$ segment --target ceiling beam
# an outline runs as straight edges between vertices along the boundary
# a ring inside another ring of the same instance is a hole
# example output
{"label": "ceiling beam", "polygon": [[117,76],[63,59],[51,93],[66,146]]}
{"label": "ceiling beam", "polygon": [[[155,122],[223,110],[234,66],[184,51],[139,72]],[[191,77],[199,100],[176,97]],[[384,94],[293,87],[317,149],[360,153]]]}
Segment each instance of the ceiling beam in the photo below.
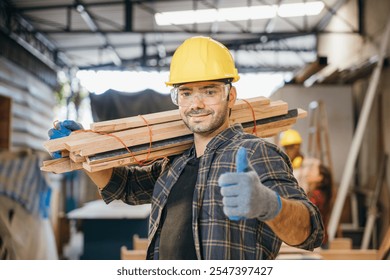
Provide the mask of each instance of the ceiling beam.
{"label": "ceiling beam", "polygon": [[364,13],[365,5],[365,0],[358,0],[358,26],[359,34],[364,35],[365,35],[365,27],[364,29],[365,23],[364,25],[365,21]]}
{"label": "ceiling beam", "polygon": [[[150,70],[157,71],[155,70],[164,71],[169,71],[169,65],[161,66],[140,66],[138,59],[136,60],[123,60],[123,65],[119,68],[112,63],[95,65],[83,66],[79,67],[79,70],[95,70],[93,71],[102,70],[114,70],[123,71],[140,70],[140,69],[145,70]],[[264,65],[253,67],[248,67],[237,64],[236,66],[239,73],[244,74],[242,73],[277,72],[293,72],[302,66],[295,66],[297,67],[292,66],[272,65]]]}
{"label": "ceiling beam", "polygon": [[0,30],[10,38],[16,42],[35,57],[39,59],[49,67],[55,70],[58,66],[62,67],[69,66],[68,61],[65,57],[60,55],[56,47],[45,35],[38,31],[25,19],[20,15],[13,12],[12,6],[8,4],[8,11],[0,22]]}
{"label": "ceiling beam", "polygon": [[[77,4],[71,3],[73,4],[60,4],[46,5],[42,5],[26,6],[17,8],[16,10],[20,12],[41,11],[46,10],[57,9],[61,9],[74,8]],[[134,4],[138,4],[155,2],[156,1],[146,0],[117,0],[115,1],[90,2],[82,3],[86,7],[109,6],[120,5],[124,5],[128,1]],[[184,0],[159,0],[159,2],[165,2],[182,1]]]}
{"label": "ceiling beam", "polygon": [[318,23],[312,30],[314,32],[323,31],[327,26],[331,20],[332,18],[337,12],[345,3],[349,1],[350,0],[338,0],[332,7],[328,7],[328,11],[326,14]]}
{"label": "ceiling beam", "polygon": [[133,23],[132,25],[133,17],[133,5],[131,1],[132,0],[125,0],[125,31],[127,32],[131,32],[133,29]]}
{"label": "ceiling beam", "polygon": [[100,35],[104,42],[104,44],[103,48],[109,52],[109,55],[112,60],[112,61],[116,66],[120,66],[122,63],[122,61],[114,46],[111,44],[109,39],[107,35],[101,31],[101,30],[98,24],[95,20],[93,16],[87,9],[84,5],[84,3],[80,0],[75,0],[76,7],[75,7],[92,32]]}

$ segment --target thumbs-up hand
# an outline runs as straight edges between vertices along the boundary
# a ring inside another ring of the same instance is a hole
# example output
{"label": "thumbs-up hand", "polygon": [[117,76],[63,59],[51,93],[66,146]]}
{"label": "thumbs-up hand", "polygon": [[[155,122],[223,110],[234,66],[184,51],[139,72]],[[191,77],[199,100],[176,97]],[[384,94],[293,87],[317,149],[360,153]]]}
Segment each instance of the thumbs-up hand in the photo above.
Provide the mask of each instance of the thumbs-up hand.
{"label": "thumbs-up hand", "polygon": [[221,193],[223,197],[223,212],[232,220],[237,220],[245,218],[257,218],[263,221],[270,220],[276,217],[280,211],[282,206],[280,198],[278,194],[262,184],[256,172],[252,170],[247,158],[247,152],[245,148],[241,147],[237,152],[236,159],[237,172],[225,173],[220,176],[218,182],[221,189]]}

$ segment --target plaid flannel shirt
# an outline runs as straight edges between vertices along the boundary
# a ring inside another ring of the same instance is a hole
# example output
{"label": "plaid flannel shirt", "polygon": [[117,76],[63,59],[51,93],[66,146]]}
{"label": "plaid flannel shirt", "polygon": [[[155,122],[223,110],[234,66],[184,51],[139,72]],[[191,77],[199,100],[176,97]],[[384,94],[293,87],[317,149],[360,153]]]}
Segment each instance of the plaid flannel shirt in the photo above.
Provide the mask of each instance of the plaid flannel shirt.
{"label": "plaid flannel shirt", "polygon": [[[222,198],[218,184],[218,179],[221,174],[227,172],[235,172],[236,168],[235,159],[238,149],[242,146],[248,150],[248,158],[253,169],[258,173],[262,184],[277,192],[281,197],[302,201],[309,209],[311,224],[311,232],[308,238],[301,244],[295,247],[311,250],[321,245],[324,234],[324,229],[321,217],[317,207],[310,202],[304,192],[298,185],[293,175],[291,164],[287,156],[277,146],[250,134],[244,133],[241,124],[235,124],[215,137],[208,143],[205,152],[200,161],[197,181],[193,197],[192,218],[192,224],[195,247],[198,259],[275,259],[280,248],[282,242],[266,224],[256,219],[246,219],[238,221],[230,221],[223,212]],[[162,211],[167,201],[170,191],[180,175],[183,168],[191,158],[195,156],[194,147],[169,161],[165,160],[157,161],[148,166],[138,167],[115,168],[112,176],[107,186],[100,192],[106,204],[115,199],[119,199],[129,204],[138,204],[151,203],[152,207],[149,221],[149,238],[150,242],[147,259],[159,259],[160,223]]]}

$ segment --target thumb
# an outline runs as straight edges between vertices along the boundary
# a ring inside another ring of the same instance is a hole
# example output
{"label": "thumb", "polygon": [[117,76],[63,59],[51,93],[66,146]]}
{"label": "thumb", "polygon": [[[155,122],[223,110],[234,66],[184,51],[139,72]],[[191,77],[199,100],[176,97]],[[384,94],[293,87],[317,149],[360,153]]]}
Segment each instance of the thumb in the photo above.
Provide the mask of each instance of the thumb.
{"label": "thumb", "polygon": [[246,172],[248,169],[248,165],[249,165],[247,157],[247,152],[246,148],[242,147],[240,147],[238,151],[236,156],[236,160],[237,172],[239,173]]}

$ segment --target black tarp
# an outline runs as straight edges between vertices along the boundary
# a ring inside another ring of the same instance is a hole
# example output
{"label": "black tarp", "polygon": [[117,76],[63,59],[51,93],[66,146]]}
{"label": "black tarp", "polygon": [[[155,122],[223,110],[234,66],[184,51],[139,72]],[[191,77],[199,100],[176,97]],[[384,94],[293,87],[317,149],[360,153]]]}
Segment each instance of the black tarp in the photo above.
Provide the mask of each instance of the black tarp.
{"label": "black tarp", "polygon": [[175,109],[178,109],[172,102],[169,94],[162,94],[150,89],[147,89],[143,91],[134,93],[127,93],[110,89],[100,95],[90,94],[91,106],[93,121],[97,122],[127,117],[147,114],[164,111]]}

